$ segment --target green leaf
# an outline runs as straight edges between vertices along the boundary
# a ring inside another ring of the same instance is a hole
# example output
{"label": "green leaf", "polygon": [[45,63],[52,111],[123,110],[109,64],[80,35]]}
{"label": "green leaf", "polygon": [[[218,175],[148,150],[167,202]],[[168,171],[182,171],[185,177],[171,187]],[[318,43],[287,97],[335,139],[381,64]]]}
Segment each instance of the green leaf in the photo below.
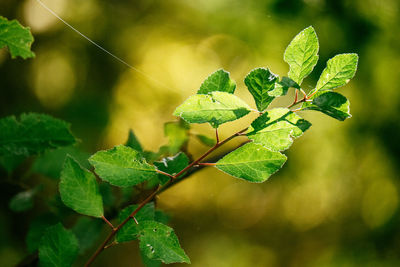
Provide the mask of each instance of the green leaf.
{"label": "green leaf", "polygon": [[[140,229],[139,226],[143,221],[154,220],[155,212],[154,207],[154,203],[152,202],[145,205],[135,216],[135,218],[139,224],[137,224],[133,219],[126,223],[118,232],[116,236],[116,241],[120,243],[138,239]],[[119,223],[123,222],[139,205],[131,205],[124,209],[120,212],[118,217],[119,219]]]}
{"label": "green leaf", "polygon": [[281,81],[280,82],[281,85],[288,88],[295,88],[300,89],[300,86],[294,81],[288,77],[282,77]]}
{"label": "green leaf", "polygon": [[290,67],[289,71],[288,76],[300,86],[303,80],[303,79],[309,75],[312,71],[318,60],[319,56],[318,57],[319,46],[318,39],[314,28],[311,26],[302,31],[296,36],[294,38],[288,46],[284,54],[284,61],[288,63]]}
{"label": "green leaf", "polygon": [[64,147],[66,148],[61,148],[53,150],[47,151],[36,159],[32,167],[32,171],[46,176],[53,179],[59,179],[62,168],[66,158],[68,154],[78,161],[84,168],[90,168],[89,161],[88,163],[89,154],[85,152],[79,150],[75,147]]}
{"label": "green leaf", "polygon": [[6,18],[0,16],[0,49],[7,46],[12,57],[15,58],[19,56],[24,59],[34,57],[35,55],[31,50],[31,46],[34,40],[29,27],[24,27],[16,20],[12,20],[10,21]]}
{"label": "green leaf", "polygon": [[160,267],[162,263],[160,260],[153,260],[148,258],[147,255],[144,254],[144,251],[140,251],[141,258],[144,265],[144,266],[149,267]]}
{"label": "green leaf", "polygon": [[40,153],[47,149],[62,147],[71,145],[75,143],[75,139],[70,132],[70,125],[64,121],[56,119],[50,116],[42,114],[28,113],[30,114],[22,114],[19,121],[13,116],[7,117],[0,119],[0,156],[5,155],[19,155],[28,156]]}
{"label": "green leaf", "polygon": [[268,93],[269,96],[274,98],[286,95],[289,88],[284,82],[280,82],[278,81],[274,84],[274,88],[270,91]]}
{"label": "green leaf", "polygon": [[181,150],[182,146],[183,148],[187,142],[189,138],[189,128],[190,130],[189,124],[182,120],[177,121],[173,122],[168,122],[164,124],[164,133],[165,135],[168,139],[168,149],[169,153],[173,155],[177,153]]}
{"label": "green leaf", "polygon": [[125,145],[132,148],[133,149],[140,152],[143,152],[143,149],[139,141],[134,133],[132,129],[129,130],[128,139]]}
{"label": "green leaf", "polygon": [[34,252],[39,248],[39,244],[42,237],[46,229],[51,226],[57,223],[58,221],[56,217],[54,215],[50,214],[46,214],[38,217],[33,220],[30,224],[26,239],[27,248],[29,253],[33,253]]}
{"label": "green leaf", "polygon": [[197,94],[207,94],[216,91],[226,92],[232,94],[233,94],[236,88],[236,84],[234,80],[230,79],[230,77],[229,72],[223,71],[225,70],[220,69],[213,73],[203,82],[198,91]]}
{"label": "green leaf", "polygon": [[90,172],[82,168],[79,163],[69,156],[67,156],[61,174],[59,189],[63,203],[75,211],[82,214],[90,216],[99,217],[103,216],[103,206],[102,197],[99,190],[95,176]]}
{"label": "green leaf", "polygon": [[217,168],[235,177],[249,181],[258,183],[266,181],[270,176],[280,169],[287,159],[286,156],[278,152],[272,151],[259,144],[252,143],[248,143],[228,154],[216,163]]}
{"label": "green leaf", "polygon": [[[167,173],[171,175],[174,175],[178,173],[186,167],[188,166],[189,162],[189,158],[182,152],[181,152],[176,155],[172,157],[167,157],[162,159],[162,161],[156,162],[154,162],[154,164],[157,168],[159,170]],[[170,180],[171,179],[167,176],[162,174],[159,174],[159,179],[162,185],[163,184],[164,184]]]}
{"label": "green leaf", "polygon": [[331,90],[335,88],[340,87],[348,83],[354,76],[357,69],[358,59],[358,54],[339,54],[327,61],[327,67],[323,71],[317,83],[315,91],[326,90]]}
{"label": "green leaf", "polygon": [[72,229],[72,231],[76,236],[78,240],[79,246],[79,254],[83,254],[95,244],[99,239],[101,235],[101,231],[104,225],[103,221],[94,219],[89,217],[80,217]]}
{"label": "green leaf", "polygon": [[111,149],[98,152],[89,158],[90,164],[94,166],[96,172],[103,180],[108,182],[113,185],[122,187],[133,186],[157,177],[156,170],[154,166],[148,164],[141,156],[140,152],[136,151],[129,147],[120,145]]}
{"label": "green leaf", "polygon": [[45,232],[41,240],[39,248],[39,259],[41,267],[71,267],[75,260],[78,254],[79,248],[78,244],[78,240],[72,232],[67,230],[59,223],[59,224],[49,227]]}
{"label": "green leaf", "polygon": [[239,98],[231,94],[224,92],[213,92],[209,95],[195,95],[190,97],[181,105],[175,110],[174,115],[182,117],[185,120],[190,123],[210,123],[215,128],[224,123],[236,120],[246,115],[250,112],[250,107]]}
{"label": "green leaf", "polygon": [[268,111],[253,121],[248,131],[247,136],[255,142],[273,151],[282,151],[288,149],[293,142],[292,137],[299,137],[312,125],[310,123],[288,109],[286,108],[277,108]]}
{"label": "green leaf", "polygon": [[216,144],[216,140],[212,138],[208,137],[204,135],[198,134],[195,135],[200,142],[205,145],[211,147],[215,145]]}
{"label": "green leaf", "polygon": [[255,101],[258,110],[262,112],[266,109],[275,97],[269,95],[269,91],[270,92],[275,89],[275,84],[278,79],[278,76],[274,74],[267,69],[263,68],[258,68],[251,71],[246,77],[244,81]]}
{"label": "green leaf", "polygon": [[338,93],[330,91],[319,91],[311,97],[312,102],[304,102],[301,108],[303,110],[314,110],[322,112],[329,116],[330,116],[341,121],[351,117],[350,110],[350,104],[346,97]]}
{"label": "green leaf", "polygon": [[180,246],[178,239],[173,230],[173,229],[161,223],[153,221],[145,221],[140,224],[140,249],[142,253],[150,259],[155,260],[160,260],[167,264],[173,263],[180,262],[190,263],[190,260],[183,250]]}
{"label": "green leaf", "polygon": [[34,197],[37,193],[38,192],[40,187],[36,187],[36,188],[21,192],[12,197],[9,203],[9,207],[12,211],[17,212],[22,212],[30,209],[33,208],[34,202]]}

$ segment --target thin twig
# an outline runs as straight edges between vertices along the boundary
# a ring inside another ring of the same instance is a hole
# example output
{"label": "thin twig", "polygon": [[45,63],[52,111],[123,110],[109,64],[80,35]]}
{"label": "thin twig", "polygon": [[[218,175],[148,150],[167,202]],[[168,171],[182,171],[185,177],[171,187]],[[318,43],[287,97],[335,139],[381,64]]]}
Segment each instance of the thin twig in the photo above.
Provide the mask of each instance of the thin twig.
{"label": "thin twig", "polygon": [[105,248],[121,228],[131,219],[133,219],[136,214],[148,203],[157,195],[166,189],[172,184],[183,174],[187,171],[194,166],[199,164],[201,160],[202,160],[219,147],[244,132],[249,128],[245,128],[222,141],[218,142],[201,156],[175,175],[171,177],[171,178],[167,183],[162,186],[160,186],[151,194],[147,198],[141,202],[137,208],[123,221],[115,228],[112,231],[87,262],[84,267],[88,267]]}
{"label": "thin twig", "polygon": [[217,164],[215,163],[199,163],[196,165],[201,166],[214,166]]}
{"label": "thin twig", "polygon": [[174,176],[172,175],[167,173],[156,169],[156,173],[157,172],[163,175],[167,176],[171,178]]}
{"label": "thin twig", "polygon": [[219,143],[219,139],[218,128],[215,129],[216,139],[216,143],[218,144]]}
{"label": "thin twig", "polygon": [[115,228],[111,222],[107,219],[106,219],[104,215],[100,218],[104,221],[105,221],[105,222],[109,227],[110,225],[110,227],[113,231]]}

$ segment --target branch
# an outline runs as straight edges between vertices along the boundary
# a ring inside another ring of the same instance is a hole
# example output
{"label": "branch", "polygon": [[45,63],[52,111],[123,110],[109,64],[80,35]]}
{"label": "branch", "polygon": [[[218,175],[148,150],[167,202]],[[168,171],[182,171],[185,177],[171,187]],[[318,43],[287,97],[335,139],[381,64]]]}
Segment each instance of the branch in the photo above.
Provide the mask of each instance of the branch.
{"label": "branch", "polygon": [[241,135],[244,132],[249,128],[245,128],[220,142],[217,138],[217,143],[207,151],[201,156],[175,175],[170,177],[171,178],[167,183],[162,186],[160,186],[151,194],[147,198],[141,202],[137,208],[123,221],[115,228],[111,232],[104,241],[87,262],[84,267],[88,267],[105,248],[111,240],[124,225],[131,219],[133,219],[136,214],[148,203],[157,195],[166,189],[175,182],[177,178],[178,178],[183,174],[194,166],[197,165],[206,157],[219,147],[236,137]]}

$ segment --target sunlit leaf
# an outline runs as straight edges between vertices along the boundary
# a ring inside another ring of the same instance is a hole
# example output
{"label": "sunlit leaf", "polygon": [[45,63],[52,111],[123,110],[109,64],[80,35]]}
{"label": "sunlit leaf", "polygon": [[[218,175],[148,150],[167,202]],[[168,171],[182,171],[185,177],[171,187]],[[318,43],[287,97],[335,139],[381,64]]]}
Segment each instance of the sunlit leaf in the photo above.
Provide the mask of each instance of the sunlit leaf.
{"label": "sunlit leaf", "polygon": [[213,73],[204,81],[200,87],[200,88],[197,93],[200,94],[206,94],[211,92],[218,91],[225,92],[233,94],[236,88],[236,82],[231,79],[230,78],[229,72],[225,71],[221,69]]}
{"label": "sunlit leaf", "polygon": [[303,79],[309,75],[312,71],[318,60],[319,56],[318,57],[319,46],[318,39],[314,29],[312,26],[310,26],[302,31],[297,35],[294,38],[288,46],[284,54],[284,60],[289,64],[290,68],[288,76],[299,85],[301,85]]}
{"label": "sunlit leaf", "polygon": [[98,152],[89,158],[89,162],[95,167],[95,171],[103,180],[108,182],[113,185],[120,186],[133,186],[157,177],[155,166],[150,165],[144,160],[139,152],[132,149],[132,148],[120,145],[111,149]]}
{"label": "sunlit leaf", "polygon": [[252,95],[255,101],[258,111],[264,111],[269,105],[275,97],[268,94],[275,89],[275,84],[278,80],[278,76],[274,74],[267,69],[263,68],[258,68],[251,71],[246,77],[244,81],[248,89]]}
{"label": "sunlit leaf", "polygon": [[351,117],[350,110],[350,103],[346,97],[336,92],[328,91],[320,91],[312,96],[312,102],[304,102],[301,108],[303,110],[314,110],[322,112],[332,117],[341,121]]}
{"label": "sunlit leaf", "polygon": [[213,92],[209,95],[195,95],[190,97],[181,105],[175,110],[174,115],[179,116],[190,123],[210,123],[215,128],[224,123],[236,120],[246,115],[250,112],[250,107],[239,98],[229,93],[223,92]]}
{"label": "sunlit leaf", "polygon": [[335,88],[340,87],[348,83],[354,76],[357,69],[358,59],[358,54],[339,54],[327,61],[327,67],[323,71],[317,83],[315,91],[326,90],[331,90]]}
{"label": "sunlit leaf", "polygon": [[288,109],[286,108],[276,108],[266,112],[261,116],[254,120],[248,130],[247,136],[256,143],[260,144],[269,149],[275,151],[282,151],[288,149],[293,142],[292,137],[299,137],[312,125],[310,123]]}
{"label": "sunlit leaf", "polygon": [[258,183],[266,181],[270,176],[280,169],[287,159],[286,156],[278,152],[272,151],[259,144],[252,143],[248,143],[231,152],[217,162],[215,167],[235,177],[249,181]]}

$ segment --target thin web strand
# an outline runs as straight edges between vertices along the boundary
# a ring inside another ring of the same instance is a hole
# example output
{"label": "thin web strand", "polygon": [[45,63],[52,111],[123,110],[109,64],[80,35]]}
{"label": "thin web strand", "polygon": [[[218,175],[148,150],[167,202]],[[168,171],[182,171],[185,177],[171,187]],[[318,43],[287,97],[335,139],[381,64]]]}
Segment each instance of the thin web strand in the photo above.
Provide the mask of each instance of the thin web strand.
{"label": "thin web strand", "polygon": [[139,69],[131,65],[122,59],[107,50],[98,44],[82,33],[62,18],[45,4],[40,0],[36,0],[39,4],[59,20],[63,23],[82,37],[95,46],[121,63],[145,77],[155,82],[159,85],[169,90],[171,89],[163,83],[155,79]]}

